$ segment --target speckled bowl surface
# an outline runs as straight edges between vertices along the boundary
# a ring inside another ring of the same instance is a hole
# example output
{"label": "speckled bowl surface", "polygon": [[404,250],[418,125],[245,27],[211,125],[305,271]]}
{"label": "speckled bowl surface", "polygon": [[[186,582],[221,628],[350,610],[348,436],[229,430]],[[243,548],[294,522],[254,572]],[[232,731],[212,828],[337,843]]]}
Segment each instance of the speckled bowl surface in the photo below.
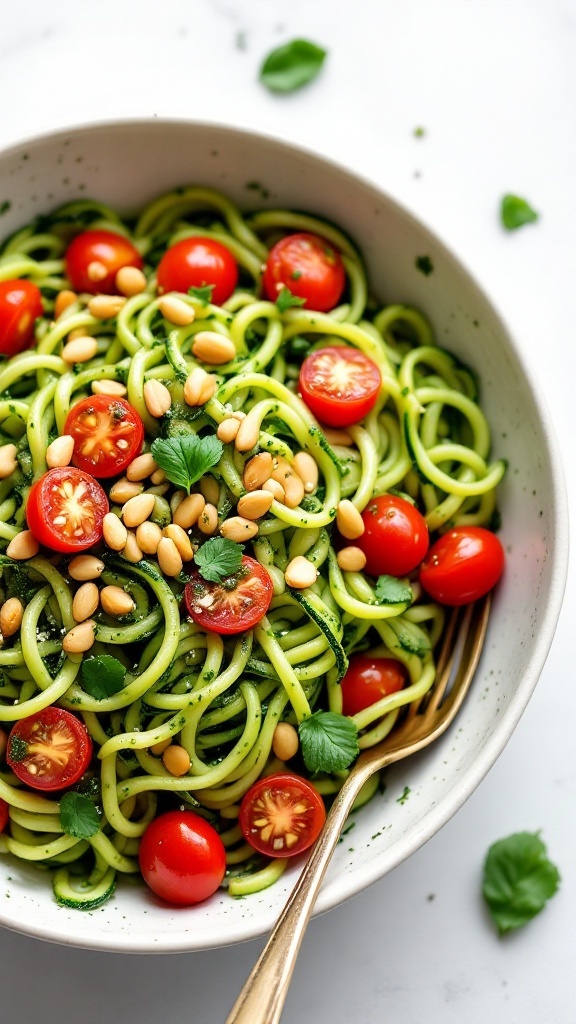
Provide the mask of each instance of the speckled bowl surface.
{"label": "speckled bowl surface", "polygon": [[[336,849],[316,909],[324,912],[368,886],[413,853],[454,814],[482,779],[501,752],[525,708],[543,666],[554,632],[564,590],[568,543],[567,515],[562,472],[550,422],[529,368],[524,363],[520,347],[466,269],[426,227],[374,185],[317,156],[270,138],[221,126],[152,120],[79,128],[34,139],[0,154],[0,237],[69,199],[91,195],[126,213],[135,212],[156,195],[181,184],[204,184],[224,191],[243,208],[284,206],[321,214],[342,226],[359,243],[369,270],[372,291],[384,302],[402,302],[419,306],[431,318],[439,342],[477,370],[482,382],[482,403],[493,429],[493,455],[509,459],[509,471],[500,490],[503,542],[507,551],[507,569],[495,599],[488,637],[472,691],[451,730],[428,750],[388,771],[386,791],[355,815],[354,832]],[[236,901],[222,891],[197,908],[175,909],[160,904],[141,883],[121,882],[113,899],[92,913],[73,912],[55,905],[47,873],[3,855],[0,859],[0,923],[15,930],[61,943],[105,950],[163,952],[203,949],[241,941],[264,933],[272,926],[301,867],[299,861],[273,888]],[[429,256],[434,273],[418,272],[416,259]],[[409,799],[397,801],[407,786]]]}

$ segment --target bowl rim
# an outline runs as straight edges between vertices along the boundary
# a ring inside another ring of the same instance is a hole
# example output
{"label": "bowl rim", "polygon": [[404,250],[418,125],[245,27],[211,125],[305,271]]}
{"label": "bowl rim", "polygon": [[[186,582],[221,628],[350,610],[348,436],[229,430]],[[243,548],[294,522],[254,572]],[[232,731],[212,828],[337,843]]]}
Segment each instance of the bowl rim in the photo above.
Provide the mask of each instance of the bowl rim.
{"label": "bowl rim", "polygon": [[[426,232],[446,261],[464,272],[481,299],[492,312],[496,324],[515,356],[527,383],[541,423],[543,440],[550,463],[552,490],[550,495],[551,519],[555,543],[551,552],[549,598],[533,648],[530,662],[498,723],[458,786],[454,786],[424,817],[404,833],[402,849],[390,848],[363,865],[361,873],[342,874],[338,885],[330,887],[330,895],[320,892],[313,916],[322,914],[346,901],[383,877],[422,847],[456,812],[472,794],[501,754],[528,704],[548,655],[560,614],[568,572],[569,526],[566,480],[556,433],[548,406],[537,378],[498,307],[480,283],[464,257],[444,241],[422,216],[415,214],[376,180],[306,145],[282,138],[272,132],[209,119],[143,116],[89,121],[46,130],[13,141],[0,149],[0,162],[17,156],[20,151],[64,140],[71,135],[81,137],[100,132],[121,132],[137,128],[154,132],[158,129],[207,130],[247,140],[255,138],[338,173],[355,186],[360,185],[376,194],[415,227]],[[87,928],[85,941],[66,934],[66,929],[44,924],[36,927],[8,919],[0,909],[0,925],[10,930],[52,942],[111,952],[144,953],[199,951],[260,937],[272,927],[276,919],[274,908],[260,906],[254,920],[243,919],[240,936],[228,924],[221,941],[197,942],[190,930],[164,936],[161,944],[154,943],[146,936],[125,935],[121,932],[92,939]]]}

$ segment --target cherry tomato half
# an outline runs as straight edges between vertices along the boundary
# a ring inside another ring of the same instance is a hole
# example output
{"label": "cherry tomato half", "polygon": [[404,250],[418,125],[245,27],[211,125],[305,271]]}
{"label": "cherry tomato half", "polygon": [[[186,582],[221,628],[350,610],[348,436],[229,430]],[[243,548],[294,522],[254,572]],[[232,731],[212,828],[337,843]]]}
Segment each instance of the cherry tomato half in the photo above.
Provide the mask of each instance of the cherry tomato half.
{"label": "cherry tomato half", "polygon": [[[68,247],[65,258],[66,274],[73,288],[78,292],[116,294],[117,290],[115,280],[117,272],[123,267],[130,266],[142,269],[143,261],[137,249],[125,236],[106,230],[90,230],[77,235]],[[87,271],[91,264],[100,264],[107,270],[104,277],[92,280]]]}
{"label": "cherry tomato half", "polygon": [[103,519],[110,509],[106,493],[93,477],[73,467],[68,466],[51,469],[40,478],[31,488],[26,507],[26,516],[29,528],[39,542],[51,550],[66,553],[76,553],[87,549],[100,541],[103,535]]}
{"label": "cherry tomato half", "polygon": [[84,773],[90,762],[92,754],[92,741],[83,723],[70,712],[53,705],[35,714],[19,721],[14,725],[9,735],[6,757],[7,763],[18,778],[32,788],[42,790],[59,790],[73,785]]}
{"label": "cherry tomato half", "polygon": [[361,548],[367,558],[366,571],[373,576],[384,574],[396,576],[403,576],[409,573],[421,563],[428,549],[429,537],[427,525],[421,513],[408,501],[392,493],[372,498],[362,514],[365,530],[362,536],[355,540],[354,544]]}
{"label": "cherry tomato half", "polygon": [[43,314],[43,309],[41,292],[33,283],[26,279],[8,280],[0,282],[0,354],[9,357],[19,353],[31,345],[34,340],[34,328],[35,320]]}
{"label": "cherry tomato half", "polygon": [[197,288],[209,285],[213,287],[211,301],[217,305],[222,305],[233,293],[238,281],[238,269],[234,256],[224,245],[213,239],[194,236],[181,240],[169,248],[160,261],[157,272],[158,292],[178,291],[186,293],[191,286]]}
{"label": "cherry tomato half", "polygon": [[0,798],[0,833],[2,833],[5,829],[9,819],[9,806],[6,801]]}
{"label": "cherry tomato half", "polygon": [[403,689],[407,682],[408,674],[404,665],[396,659],[373,657],[367,654],[357,654],[351,656],[348,669],[341,682],[343,702],[343,714],[349,716],[354,715],[379,701],[384,697]]}
{"label": "cherry tomato half", "polygon": [[359,422],[375,405],[381,386],[381,377],[379,369],[371,359],[358,350],[343,346],[329,346],[311,353],[303,362],[299,378],[299,391],[304,402],[320,422],[332,427],[345,427]]}
{"label": "cherry tomato half", "polygon": [[274,302],[284,287],[288,288],[292,294],[305,300],[304,307],[327,313],[336,306],[343,292],[346,281],[345,271],[340,254],[331,244],[321,237],[308,233],[295,233],[285,237],[275,244],[270,251],[266,263],[263,280],[265,295]]}
{"label": "cherry tomato half", "polygon": [[420,582],[429,595],[437,602],[451,606],[457,606],[472,602],[483,596],[495,586],[503,572],[505,560],[504,550],[498,538],[490,531],[482,527],[463,526],[452,529],[440,537],[430,548],[420,568]]}
{"label": "cherry tomato half", "polygon": [[205,819],[191,811],[173,810],[160,815],[148,825],[141,839],[139,854],[140,869],[145,882],[159,897],[170,903],[185,906],[199,903],[213,894],[222,882],[226,868],[225,849],[218,833]]}
{"label": "cherry tomato half", "polygon": [[253,627],[266,614],[273,595],[273,586],[269,573],[258,561],[248,556],[243,556],[240,569],[236,575],[228,578],[219,583],[215,583],[204,580],[196,569],[192,572],[190,582],[185,585],[184,597],[188,613],[195,622],[208,630],[225,635],[243,632]]}
{"label": "cherry tomato half", "polygon": [[107,478],[121,473],[140,452],[144,436],[144,424],[136,411],[125,399],[102,395],[94,395],[79,401],[69,412],[63,432],[74,438],[74,452],[72,458],[74,465],[98,478]]}
{"label": "cherry tomato half", "polygon": [[315,842],[326,819],[326,812],[322,798],[309,782],[296,774],[280,772],[260,779],[245,794],[240,807],[239,823],[247,842],[259,852],[269,857],[286,857],[301,853]]}

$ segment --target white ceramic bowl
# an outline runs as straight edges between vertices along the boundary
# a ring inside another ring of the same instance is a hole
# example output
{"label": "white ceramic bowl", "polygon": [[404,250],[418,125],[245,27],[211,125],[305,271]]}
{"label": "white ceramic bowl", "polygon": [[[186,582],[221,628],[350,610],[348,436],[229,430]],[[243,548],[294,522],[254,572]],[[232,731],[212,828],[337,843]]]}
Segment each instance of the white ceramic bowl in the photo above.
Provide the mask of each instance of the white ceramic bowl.
{"label": "white ceramic bowl", "polygon": [[[15,147],[0,156],[0,203],[11,203],[0,219],[2,237],[35,216],[77,196],[94,196],[123,212],[133,212],[157,195],[180,184],[201,183],[223,190],[243,207],[279,205],[319,213],[345,228],[360,246],[369,269],[372,291],[384,302],[405,302],[422,308],[431,319],[440,342],[477,370],[482,381],[482,402],[493,430],[494,455],[508,458],[510,467],[499,494],[503,521],[501,536],[508,553],[506,573],[496,596],[487,642],[472,690],[452,730],[427,751],[389,771],[387,789],[356,815],[353,843],[338,846],[316,908],[322,913],[363,889],[412,854],[446,822],[474,790],[503,749],[530,698],[551,643],[563,595],[568,548],[567,517],[562,471],[549,419],[521,353],[489,301],[464,267],[431,232],[378,188],[315,155],[266,137],[219,126],[153,120],[82,128],[51,134]],[[114,898],[93,913],[74,912],[56,906],[47,874],[5,857],[0,858],[0,922],[11,929],[62,943],[100,949],[147,952],[205,949],[261,935],[272,926],[300,869],[296,865],[272,888],[237,902],[222,892],[195,909],[173,909],[158,904],[144,887],[121,883]],[[435,271],[426,277],[415,268],[415,258],[429,255]],[[270,193],[264,200],[246,185],[257,181]],[[406,785],[411,795],[403,805],[396,801]]]}

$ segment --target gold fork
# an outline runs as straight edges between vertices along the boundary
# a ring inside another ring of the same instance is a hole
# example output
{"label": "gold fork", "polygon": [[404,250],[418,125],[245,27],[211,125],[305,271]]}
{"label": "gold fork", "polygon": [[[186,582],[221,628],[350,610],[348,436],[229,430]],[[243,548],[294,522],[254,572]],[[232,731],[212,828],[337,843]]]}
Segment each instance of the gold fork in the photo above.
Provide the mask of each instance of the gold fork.
{"label": "gold fork", "polygon": [[363,752],[345,781],[333,804],[323,829],[262,953],[247,980],[225,1024],[278,1024],[284,1004],[300,946],[328,865],[353,804],[363,785],[373,773],[428,746],[447,729],[461,706],[476,669],[485,637],[490,607],[490,595],[481,602],[452,612],[445,631],[438,659],[434,685],[422,699],[417,707],[411,706],[401,725],[380,744]]}

